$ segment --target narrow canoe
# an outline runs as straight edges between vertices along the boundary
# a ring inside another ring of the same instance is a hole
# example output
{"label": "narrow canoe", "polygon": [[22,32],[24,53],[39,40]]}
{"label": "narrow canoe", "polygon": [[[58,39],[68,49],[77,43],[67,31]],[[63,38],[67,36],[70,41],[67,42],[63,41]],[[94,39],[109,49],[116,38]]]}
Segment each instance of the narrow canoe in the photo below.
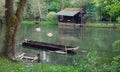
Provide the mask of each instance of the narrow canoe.
{"label": "narrow canoe", "polygon": [[24,46],[28,46],[33,47],[40,49],[38,48],[45,49],[53,51],[65,51],[69,53],[74,52],[80,47],[75,47],[62,45],[55,44],[42,42],[34,41],[30,40],[26,40],[22,42],[23,47]]}

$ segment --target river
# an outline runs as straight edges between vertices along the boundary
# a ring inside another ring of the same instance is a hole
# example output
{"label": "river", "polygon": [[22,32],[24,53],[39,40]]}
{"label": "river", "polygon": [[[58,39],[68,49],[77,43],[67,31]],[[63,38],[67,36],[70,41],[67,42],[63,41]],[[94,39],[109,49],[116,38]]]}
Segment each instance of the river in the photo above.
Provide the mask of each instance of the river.
{"label": "river", "polygon": [[[93,28],[77,27],[68,27],[50,26],[42,26],[30,25],[26,25],[22,24],[19,30],[19,32],[17,36],[17,52],[23,53],[23,52],[28,54],[31,55],[35,55],[39,53],[40,53],[41,57],[41,59],[40,63],[46,64],[61,65],[75,65],[73,64],[78,63],[82,60],[86,58],[88,53],[92,50],[93,50],[97,51],[98,55],[104,60],[102,61],[108,62],[115,56],[119,55],[120,53],[120,51],[112,46],[113,44],[116,40],[120,40],[120,30],[114,29],[97,28]],[[44,42],[59,44],[67,45],[72,46],[79,47],[78,51],[76,51],[76,54],[58,54],[47,51],[45,51],[41,49],[34,49],[26,47],[19,45],[18,44],[22,42],[25,39],[29,39]],[[48,33],[52,33],[53,35],[52,37],[48,37],[47,34]],[[36,27],[40,27],[40,31],[36,31]],[[2,39],[2,34],[0,34],[0,39]]]}

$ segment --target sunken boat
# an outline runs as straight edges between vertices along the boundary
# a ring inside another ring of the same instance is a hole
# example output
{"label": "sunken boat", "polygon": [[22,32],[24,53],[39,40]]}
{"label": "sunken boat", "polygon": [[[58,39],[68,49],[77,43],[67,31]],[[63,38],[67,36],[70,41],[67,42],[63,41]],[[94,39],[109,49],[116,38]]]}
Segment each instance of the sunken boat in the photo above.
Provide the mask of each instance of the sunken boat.
{"label": "sunken boat", "polygon": [[75,47],[63,45],[53,44],[51,43],[41,42],[30,40],[24,40],[22,43],[23,46],[27,46],[39,49],[43,49],[48,50],[54,52],[59,52],[57,51],[62,52],[73,53],[77,52],[75,51],[80,47]]}

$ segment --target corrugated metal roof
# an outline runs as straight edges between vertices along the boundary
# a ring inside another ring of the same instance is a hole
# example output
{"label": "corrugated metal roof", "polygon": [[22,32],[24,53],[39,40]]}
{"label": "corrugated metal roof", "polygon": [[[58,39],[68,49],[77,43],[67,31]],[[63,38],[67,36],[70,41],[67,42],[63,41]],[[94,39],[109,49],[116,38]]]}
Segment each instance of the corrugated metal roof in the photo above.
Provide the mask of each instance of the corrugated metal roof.
{"label": "corrugated metal roof", "polygon": [[58,11],[57,15],[69,16],[73,16],[77,14],[79,11],[67,11],[63,10],[59,12]]}

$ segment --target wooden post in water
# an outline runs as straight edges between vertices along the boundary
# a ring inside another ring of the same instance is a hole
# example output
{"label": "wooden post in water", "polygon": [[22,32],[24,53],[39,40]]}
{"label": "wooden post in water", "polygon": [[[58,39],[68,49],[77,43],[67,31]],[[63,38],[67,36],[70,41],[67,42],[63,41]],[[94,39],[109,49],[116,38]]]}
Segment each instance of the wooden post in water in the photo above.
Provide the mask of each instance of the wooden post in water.
{"label": "wooden post in water", "polygon": [[67,48],[65,44],[65,52],[67,52]]}

